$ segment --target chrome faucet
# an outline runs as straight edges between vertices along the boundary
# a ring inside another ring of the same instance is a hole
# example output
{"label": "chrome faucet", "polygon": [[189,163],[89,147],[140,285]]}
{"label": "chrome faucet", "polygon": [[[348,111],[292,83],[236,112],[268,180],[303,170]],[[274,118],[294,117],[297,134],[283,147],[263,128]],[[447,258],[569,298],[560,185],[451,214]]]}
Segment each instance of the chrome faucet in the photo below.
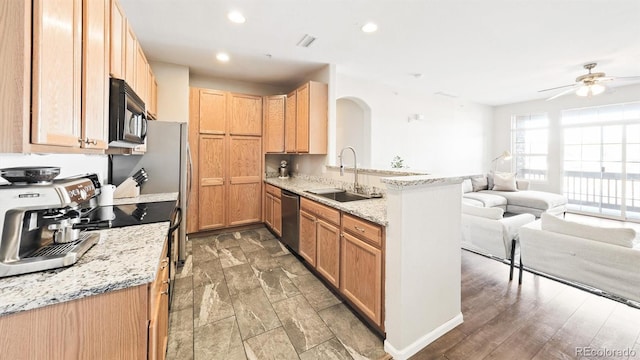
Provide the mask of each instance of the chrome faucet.
{"label": "chrome faucet", "polygon": [[343,153],[346,149],[350,149],[353,153],[354,161],[354,192],[357,193],[359,192],[358,178],[357,161],[357,157],[356,152],[354,148],[350,146],[347,146],[341,150],[339,157],[340,159],[340,176],[344,176]]}

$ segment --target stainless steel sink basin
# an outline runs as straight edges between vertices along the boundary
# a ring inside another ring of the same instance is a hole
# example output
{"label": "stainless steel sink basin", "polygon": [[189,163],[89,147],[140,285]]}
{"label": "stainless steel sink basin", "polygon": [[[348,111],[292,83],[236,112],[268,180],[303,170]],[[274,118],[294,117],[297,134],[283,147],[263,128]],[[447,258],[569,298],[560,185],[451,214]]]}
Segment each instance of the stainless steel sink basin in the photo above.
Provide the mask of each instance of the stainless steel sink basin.
{"label": "stainless steel sink basin", "polygon": [[370,197],[363,195],[353,193],[338,189],[331,189],[335,191],[328,191],[329,189],[320,189],[316,190],[310,190],[306,192],[308,192],[322,197],[340,202],[346,202],[371,199]]}

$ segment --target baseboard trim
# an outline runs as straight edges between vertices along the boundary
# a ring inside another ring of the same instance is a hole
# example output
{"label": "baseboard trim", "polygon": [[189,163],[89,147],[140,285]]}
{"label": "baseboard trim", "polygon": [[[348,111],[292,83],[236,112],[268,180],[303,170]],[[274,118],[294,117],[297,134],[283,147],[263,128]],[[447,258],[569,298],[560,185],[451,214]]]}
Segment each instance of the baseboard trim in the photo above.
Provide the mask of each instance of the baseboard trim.
{"label": "baseboard trim", "polygon": [[384,350],[396,360],[405,360],[412,356],[437,339],[457,326],[463,323],[463,316],[461,312],[451,319],[430,332],[421,337],[405,348],[400,350],[397,349],[386,340],[384,342]]}

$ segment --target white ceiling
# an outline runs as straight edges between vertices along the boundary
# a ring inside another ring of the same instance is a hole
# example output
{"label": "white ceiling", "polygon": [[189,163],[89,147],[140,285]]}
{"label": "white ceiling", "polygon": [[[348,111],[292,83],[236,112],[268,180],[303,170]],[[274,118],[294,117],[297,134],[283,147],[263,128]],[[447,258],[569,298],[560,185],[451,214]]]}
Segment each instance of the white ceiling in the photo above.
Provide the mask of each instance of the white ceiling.
{"label": "white ceiling", "polygon": [[[337,64],[338,73],[374,80],[400,89],[409,88],[431,93],[442,92],[483,104],[500,105],[550,96],[554,93],[537,93],[541,89],[571,84],[577,76],[584,73],[583,63],[598,61],[596,70],[615,76],[638,76],[640,70],[640,0],[236,0],[120,0],[149,60],[187,65],[192,73],[290,87],[297,85],[310,72],[327,63]],[[247,19],[245,24],[232,24],[225,16],[231,10],[240,10]],[[308,48],[296,47],[297,43],[304,34],[314,35],[318,39]],[[380,29],[374,34],[361,33],[360,28],[367,21],[375,21]],[[232,58],[226,65],[215,61],[217,51],[227,51]],[[627,85],[631,82],[612,82],[614,86]],[[424,74],[421,78],[414,78],[415,73]]]}

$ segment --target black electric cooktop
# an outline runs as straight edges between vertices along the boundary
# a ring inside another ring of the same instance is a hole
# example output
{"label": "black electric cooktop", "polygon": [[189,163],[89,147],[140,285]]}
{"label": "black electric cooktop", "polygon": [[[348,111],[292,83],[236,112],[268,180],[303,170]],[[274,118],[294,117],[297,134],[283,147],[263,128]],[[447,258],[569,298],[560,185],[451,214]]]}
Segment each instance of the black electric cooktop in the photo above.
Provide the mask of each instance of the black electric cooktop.
{"label": "black electric cooktop", "polygon": [[100,206],[93,210],[90,215],[90,221],[93,222],[108,220],[112,221],[112,228],[163,222],[172,220],[172,215],[176,207],[176,201],[165,201],[161,202],[154,202],[105,206]]}

